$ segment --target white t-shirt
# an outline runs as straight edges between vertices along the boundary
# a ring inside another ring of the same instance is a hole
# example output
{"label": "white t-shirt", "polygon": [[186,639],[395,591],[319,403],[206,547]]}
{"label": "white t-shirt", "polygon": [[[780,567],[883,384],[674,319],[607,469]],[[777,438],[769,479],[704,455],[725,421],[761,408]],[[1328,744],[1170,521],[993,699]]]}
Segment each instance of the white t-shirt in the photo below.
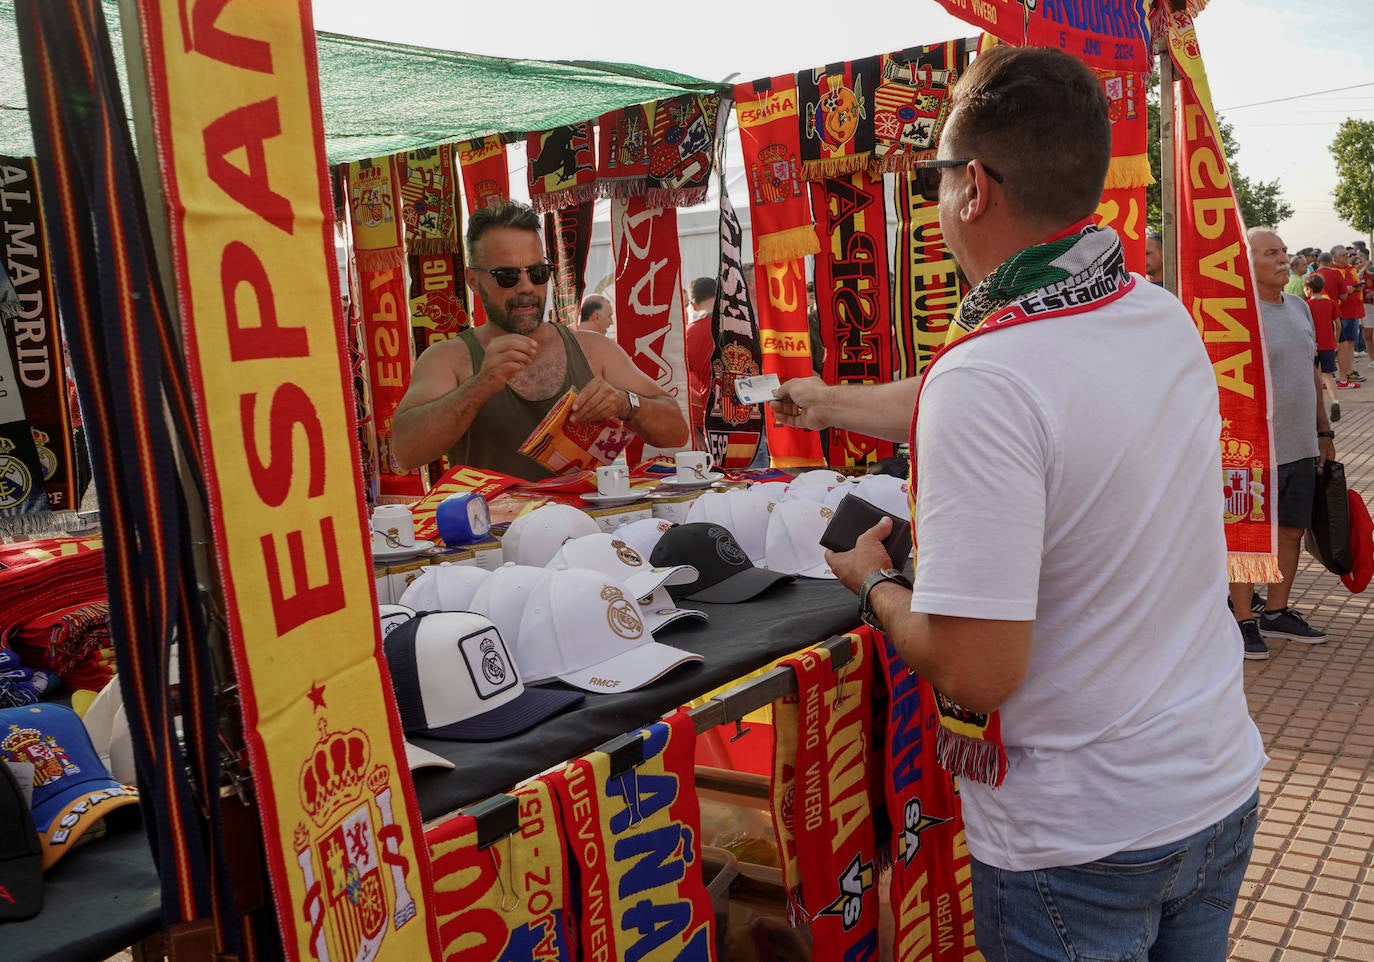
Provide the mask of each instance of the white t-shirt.
{"label": "white t-shirt", "polygon": [[1027,677],[1000,709],[1010,769],[999,790],[965,779],[960,782],[970,852],[982,862],[1016,871],[1089,862],[1113,853],[1177,842],[1227,816],[1255,790],[1266,757],[1242,690],[1242,639],[1228,608],[1216,382],[1193,321],[1174,297],[1137,279],[1135,288],[1112,304],[1087,314],[1048,319],[988,334],[951,351],[934,369],[921,398],[917,442],[917,555],[912,610],[959,617],[1035,621]]}

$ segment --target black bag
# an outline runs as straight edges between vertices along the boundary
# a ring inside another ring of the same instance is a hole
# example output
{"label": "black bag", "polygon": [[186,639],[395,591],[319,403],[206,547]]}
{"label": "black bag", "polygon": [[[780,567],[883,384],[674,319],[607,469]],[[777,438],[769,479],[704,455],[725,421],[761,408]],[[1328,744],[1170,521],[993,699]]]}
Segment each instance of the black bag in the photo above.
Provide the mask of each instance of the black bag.
{"label": "black bag", "polygon": [[1318,559],[1328,571],[1338,575],[1350,574],[1353,569],[1353,558],[1350,545],[1350,522],[1344,466],[1341,462],[1328,460],[1318,473],[1313,508],[1312,527],[1305,533],[1304,544],[1309,553]]}

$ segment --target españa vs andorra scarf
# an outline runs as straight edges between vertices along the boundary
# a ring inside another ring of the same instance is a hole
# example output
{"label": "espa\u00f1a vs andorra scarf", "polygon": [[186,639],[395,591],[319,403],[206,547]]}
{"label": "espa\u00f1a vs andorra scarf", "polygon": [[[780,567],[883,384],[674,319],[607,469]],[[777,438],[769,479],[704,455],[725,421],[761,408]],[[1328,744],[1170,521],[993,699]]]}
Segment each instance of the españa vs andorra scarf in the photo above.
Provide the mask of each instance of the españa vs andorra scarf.
{"label": "espa\u00f1a vs andorra scarf", "polygon": [[801,171],[796,80],[790,74],[735,85],[736,113],[744,167],[747,177],[749,205],[756,263],[780,263],[819,252],[820,246],[812,222],[808,192],[804,188]]}
{"label": "espa\u00f1a vs andorra scarf", "polygon": [[596,159],[591,122],[583,122],[530,133],[527,137],[527,181],[531,204],[535,211],[543,213],[592,200],[595,195]]}
{"label": "espa\u00f1a vs andorra scarf", "polygon": [[879,74],[879,58],[875,56],[844,63],[800,71],[796,74],[799,132],[802,161],[802,177],[811,180],[842,176],[864,168],[871,162],[874,144],[874,106],[873,97]]}
{"label": "espa\u00f1a vs andorra scarf", "polygon": [[1107,70],[1126,70],[1148,75],[1151,69],[1151,57],[1146,19],[1146,4],[1141,0],[1116,0],[1110,3],[1090,2],[1063,2],[1037,3],[1020,0],[983,0],[971,5],[965,0],[937,0],[949,13],[1014,46],[1050,47],[1064,50],[1092,67]]}
{"label": "espa\u00f1a vs andorra scarf", "polygon": [[1278,580],[1275,500],[1277,468],[1273,461],[1270,388],[1263,331],[1245,234],[1211,100],[1210,90],[1191,17],[1185,12],[1165,13],[1170,50],[1179,70],[1175,88],[1175,150],[1179,169],[1193,174],[1176,178],[1176,208],[1178,212],[1179,297],[1190,309],[1212,361],[1218,384],[1222,424],[1221,444],[1229,579],[1233,582],[1270,583]]}
{"label": "espa\u00f1a vs andorra scarf", "polygon": [[896,316],[906,322],[894,324],[895,350],[894,378],[914,377],[923,373],[933,356],[945,343],[963,292],[956,264],[944,241],[939,218],[938,202],[926,200],[913,185],[909,174],[899,173],[894,182],[894,204],[897,218],[895,268]]}
{"label": "espa\u00f1a vs andorra scarf", "polygon": [[629,106],[608,112],[598,119],[597,177],[595,184],[596,197],[604,198],[635,196],[646,192],[649,169],[649,151],[653,127],[654,103]]}
{"label": "espa\u00f1a vs andorra scarf", "polygon": [[442,820],[424,833],[435,875],[435,912],[443,962],[508,959],[571,962],[575,957],[570,928],[571,891],[566,838],[562,835],[552,789],[544,779],[535,779],[510,792],[519,808],[517,829],[485,848],[479,847],[477,818],[461,813]]}
{"label": "espa\u00f1a vs andorra scarf", "polygon": [[390,156],[348,162],[347,175],[355,256],[360,270],[366,272],[401,268],[404,256],[404,239],[398,166]]}
{"label": "espa\u00f1a vs andorra scarf", "polygon": [[694,784],[695,731],[689,714],[679,711],[633,735],[638,744],[626,747],[637,755],[623,771],[614,769],[611,756],[598,750],[546,777],[556,793],[563,838],[573,852],[572,865],[577,877],[573,890],[580,893],[578,944],[580,957],[615,962],[666,962],[712,958],[715,922],[703,875],[699,807]]}
{"label": "espa\u00f1a vs andorra scarf", "polygon": [[[863,171],[811,184],[812,206],[816,216],[816,230],[824,245],[815,259],[815,289],[825,356],[822,375],[827,384],[870,384],[890,382],[894,366],[894,330],[889,287],[883,181]],[[837,428],[830,428],[827,463],[837,470],[857,473],[895,452],[893,442]]]}
{"label": "espa\u00f1a vs andorra scarf", "polygon": [[934,158],[940,137],[951,108],[951,94],[962,62],[958,41],[949,41],[882,55],[873,101],[874,148],[870,168],[876,174],[909,170],[914,161]]}
{"label": "espa\u00f1a vs andorra scarf", "polygon": [[646,202],[649,207],[689,207],[706,201],[710,179],[721,97],[716,94],[689,93],[655,102],[652,112],[653,127],[649,151]]}

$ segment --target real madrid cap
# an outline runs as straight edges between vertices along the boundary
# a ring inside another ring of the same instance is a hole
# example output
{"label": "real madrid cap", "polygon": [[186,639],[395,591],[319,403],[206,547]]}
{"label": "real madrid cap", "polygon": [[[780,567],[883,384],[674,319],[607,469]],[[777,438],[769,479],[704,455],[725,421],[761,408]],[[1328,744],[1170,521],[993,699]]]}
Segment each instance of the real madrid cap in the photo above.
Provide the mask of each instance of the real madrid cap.
{"label": "real madrid cap", "polygon": [[68,707],[51,704],[39,704],[0,710],[0,760],[33,764],[32,818],[42,846],[42,865],[45,871],[72,849],[81,837],[108,814],[138,801],[137,790],[113,780],[101,761],[80,718]]}
{"label": "real madrid cap", "polygon": [[547,567],[558,569],[581,568],[596,571],[624,584],[631,598],[636,600],[649,597],[659,588],[668,585],[690,584],[698,578],[697,570],[687,565],[656,567],[649,565],[648,560],[622,539],[612,534],[600,532],[565,541],[557,553],[548,563]]}
{"label": "real madrid cap", "polygon": [[842,474],[828,469],[818,469],[797,474],[789,484],[782,500],[786,501],[797,500],[811,501],[819,503],[824,501],[829,492],[836,487],[845,485],[848,479]]}
{"label": "real madrid cap", "polygon": [[473,595],[470,604],[471,610],[483,615],[492,621],[513,652],[517,649],[520,628],[528,599],[549,576],[548,568],[509,563],[498,567]]}
{"label": "real madrid cap", "polygon": [[911,512],[908,479],[887,475],[866,475],[857,480],[849,492],[899,518],[910,518]]}
{"label": "real madrid cap", "polygon": [[646,628],[639,607],[620,582],[587,568],[551,569],[549,579],[531,596],[520,628],[516,659],[527,676],[536,680],[556,678],[589,691],[605,693],[633,690],[650,683],[678,666],[703,660],[701,655],[656,642]]}
{"label": "real madrid cap", "polygon": [[640,610],[646,628],[651,634],[655,634],[673,624],[695,619],[709,622],[709,616],[703,611],[697,609],[681,608],[676,605],[666,587],[660,587],[646,598],[642,597],[638,599]]}
{"label": "real madrid cap", "polygon": [[738,488],[720,492],[707,491],[694,500],[688,511],[687,523],[715,523],[729,530],[754,565],[766,564],[766,535],[770,514],[770,506],[776,500],[771,492],[758,486],[742,489]]}
{"label": "real madrid cap", "polygon": [[834,514],[833,510],[821,504],[805,500],[775,502],[769,517],[767,533],[767,552],[770,570],[812,578],[835,579],[835,575],[825,561],[825,550],[818,542]]}
{"label": "real madrid cap", "polygon": [[600,528],[591,516],[573,506],[551,502],[520,515],[511,522],[502,540],[503,561],[538,567],[546,565],[566,540],[598,532]]}
{"label": "real madrid cap", "polygon": [[398,599],[399,604],[407,606],[417,611],[453,611],[470,610],[470,603],[474,594],[490,574],[488,570],[475,565],[445,562],[423,568]]}
{"label": "real madrid cap", "polygon": [[381,633],[383,639],[399,626],[415,616],[417,610],[407,605],[382,603],[378,605],[378,615]]}
{"label": "real madrid cap", "polygon": [[5,761],[0,760],[0,833],[0,922],[29,919],[40,913],[43,903],[42,870],[42,850],[27,800],[16,778]]}
{"label": "real madrid cap", "polygon": [[620,525],[614,531],[615,536],[626,542],[643,558],[647,560],[661,537],[671,526],[673,522],[660,518],[643,518]]}
{"label": "real madrid cap", "polygon": [[713,603],[736,603],[749,600],[776,584],[793,581],[792,575],[762,569],[750,564],[748,557],[731,533],[721,525],[709,523],[688,523],[673,526],[660,540],[651,557],[651,562],[657,565],[690,564],[700,572],[697,581],[689,585],[669,588],[670,593],[678,602],[684,599]]}
{"label": "real madrid cap", "polygon": [[419,614],[387,636],[384,645],[404,732],[433,738],[460,741],[493,741],[516,735],[584,700],[580,693],[526,688],[499,632],[489,619],[471,612],[432,612]]}

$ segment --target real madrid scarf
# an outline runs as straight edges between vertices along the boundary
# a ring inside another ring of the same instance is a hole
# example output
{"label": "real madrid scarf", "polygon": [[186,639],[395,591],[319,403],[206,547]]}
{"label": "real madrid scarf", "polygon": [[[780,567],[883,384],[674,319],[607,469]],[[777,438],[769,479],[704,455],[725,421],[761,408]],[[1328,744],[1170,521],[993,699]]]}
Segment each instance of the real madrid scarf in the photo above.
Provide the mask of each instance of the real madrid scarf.
{"label": "real madrid scarf", "polygon": [[436,147],[419,148],[395,156],[398,163],[406,250],[411,255],[453,253],[461,248],[461,221],[458,215],[456,169],[452,144],[442,144]]}
{"label": "real madrid scarf", "polygon": [[1277,467],[1274,463],[1267,355],[1246,238],[1213,108],[1207,79],[1191,17],[1185,12],[1165,14],[1170,50],[1179,71],[1175,87],[1175,151],[1178,170],[1191,172],[1175,179],[1178,213],[1179,297],[1193,315],[1216,372],[1223,429],[1221,437],[1225,527],[1228,551],[1228,574],[1231,582],[1270,583],[1278,580],[1276,519]]}
{"label": "real madrid scarf", "polygon": [[584,122],[531,133],[527,136],[527,182],[532,207],[538,212],[543,213],[592,200],[595,195],[596,157],[591,122]]}
{"label": "real madrid scarf", "polygon": [[637,196],[648,189],[649,155],[653,126],[654,104],[630,105],[601,115],[598,121],[598,162],[595,186],[596,196],[603,198]]}
{"label": "real madrid scarf", "polygon": [[43,484],[43,471],[33,433],[25,413],[23,400],[19,388],[20,383],[10,352],[8,337],[0,339],[0,520],[0,530],[10,530],[14,518],[46,511],[47,500]]}
{"label": "real madrid scarf", "polygon": [[355,256],[360,270],[365,273],[375,271],[400,268],[404,260],[404,227],[402,215],[398,166],[391,156],[348,162],[347,175]]}
{"label": "real madrid scarf", "polygon": [[[867,636],[849,635],[852,658],[837,671],[826,648],[813,648],[782,661],[797,674],[798,689],[795,714],[775,715],[775,777],[784,768],[783,797],[774,796],[773,813],[785,875],[800,921],[810,925],[816,959],[863,958],[870,948],[876,957],[878,910],[871,791],[872,716],[871,712],[872,654]],[[784,721],[792,731],[785,736],[782,730]]]}
{"label": "real madrid scarf", "polygon": [[949,41],[882,55],[877,85],[873,98],[874,147],[871,168],[875,174],[908,170],[914,161],[933,158],[950,109],[952,90],[962,64],[959,41]]}
{"label": "real madrid scarf", "polygon": [[1098,73],[1108,100],[1112,132],[1112,156],[1101,201],[1096,213],[1096,226],[1112,228],[1121,239],[1128,269],[1141,274],[1145,273],[1144,254],[1146,230],[1146,187],[1154,182],[1146,153],[1147,125],[1144,78],[1136,73]]}
{"label": "real madrid scarf", "polygon": [[555,317],[559,323],[570,324],[579,319],[581,303],[585,289],[585,272],[590,249],[593,224],[594,202],[590,200],[544,214],[544,237],[547,259],[554,267],[552,278],[552,300]]}
{"label": "real madrid scarf", "polygon": [[[949,344],[933,357],[922,378],[922,388],[937,361],[964,341],[1016,325],[1089,310],[1112,301],[1129,291],[1136,281],[1126,269],[1120,241],[1112,231],[1089,226],[1088,218],[1043,243],[1018,251],[967,293],[948,332]],[[970,712],[936,691],[941,727],[936,738],[939,763],[954,774],[997,787],[1006,775],[1008,760],[1001,739],[999,715]],[[916,438],[920,396],[919,389],[909,439],[913,462],[910,495],[914,519],[919,460]]]}
{"label": "real madrid scarf", "polygon": [[796,74],[799,132],[802,161],[802,177],[811,180],[842,176],[863,169],[872,159],[874,143],[874,93],[879,74],[879,58],[875,56],[801,71]]}
{"label": "real madrid scarf", "polygon": [[519,812],[516,830],[485,848],[479,847],[478,819],[462,812],[439,822],[424,834],[435,876],[435,911],[443,962],[463,962],[467,960],[534,959],[571,962],[575,957],[570,929],[571,894],[566,839],[561,833],[556,804],[548,782],[536,778],[511,792]]}
{"label": "real madrid scarf", "polygon": [[[33,158],[0,158],[0,187],[5,201],[0,211],[5,233],[5,256],[0,262],[0,273],[15,295],[12,311],[0,308],[20,396],[36,450],[42,489],[47,493],[44,505],[49,512],[76,511],[78,496],[62,332],[57,319],[55,293],[40,206],[39,187]],[[63,520],[50,517],[49,523]]]}
{"label": "real madrid scarf", "polygon": [[[812,202],[823,247],[815,260],[815,289],[825,356],[822,376],[827,384],[873,384],[890,382],[894,366],[894,343],[889,280],[882,177],[860,172],[811,184]],[[895,452],[892,442],[833,427],[828,433],[827,463],[836,470],[857,473]]]}
{"label": "real madrid scarf", "polygon": [[[760,335],[764,373],[776,373],[783,382],[794,377],[807,377],[813,374],[804,262],[800,257],[787,262],[768,264],[756,263],[754,268],[759,299]],[[821,465],[825,463],[817,432],[789,427],[770,416],[765,421],[771,466],[785,469]]]}
{"label": "real madrid scarf", "polygon": [[911,962],[961,962],[973,952],[972,896],[969,861],[959,799],[952,776],[937,764],[934,733],[939,725],[932,689],[900,659],[887,635],[873,633],[876,675],[879,689],[874,701],[884,709],[885,730],[881,742],[883,800],[889,834],[879,841],[879,858],[891,866],[890,900],[895,921],[893,957]]}
{"label": "real madrid scarf", "polygon": [[761,264],[786,262],[819,251],[820,247],[812,222],[808,192],[804,188],[801,171],[796,80],[789,74],[735,85],[736,111],[743,163],[747,178],[749,204],[756,262]]}
{"label": "real madrid scarf", "polygon": [[701,865],[700,812],[694,785],[695,730],[689,714],[681,710],[627,738],[623,751],[632,756],[622,771],[604,751],[593,752],[547,777],[556,792],[564,839],[573,852],[574,890],[580,894],[578,957],[618,962],[667,962],[680,959],[704,960],[712,957],[715,923]]}
{"label": "real madrid scarf", "polygon": [[963,292],[956,264],[944,242],[937,202],[925,200],[919,190],[913,189],[911,178],[903,173],[895,177],[894,202],[896,214],[896,307],[894,379],[921,375],[933,356],[944,344]]}
{"label": "real madrid scarf", "polygon": [[649,207],[688,207],[705,202],[710,181],[720,99],[720,95],[690,93],[658,101],[652,108],[653,123],[649,157],[646,202]]}

